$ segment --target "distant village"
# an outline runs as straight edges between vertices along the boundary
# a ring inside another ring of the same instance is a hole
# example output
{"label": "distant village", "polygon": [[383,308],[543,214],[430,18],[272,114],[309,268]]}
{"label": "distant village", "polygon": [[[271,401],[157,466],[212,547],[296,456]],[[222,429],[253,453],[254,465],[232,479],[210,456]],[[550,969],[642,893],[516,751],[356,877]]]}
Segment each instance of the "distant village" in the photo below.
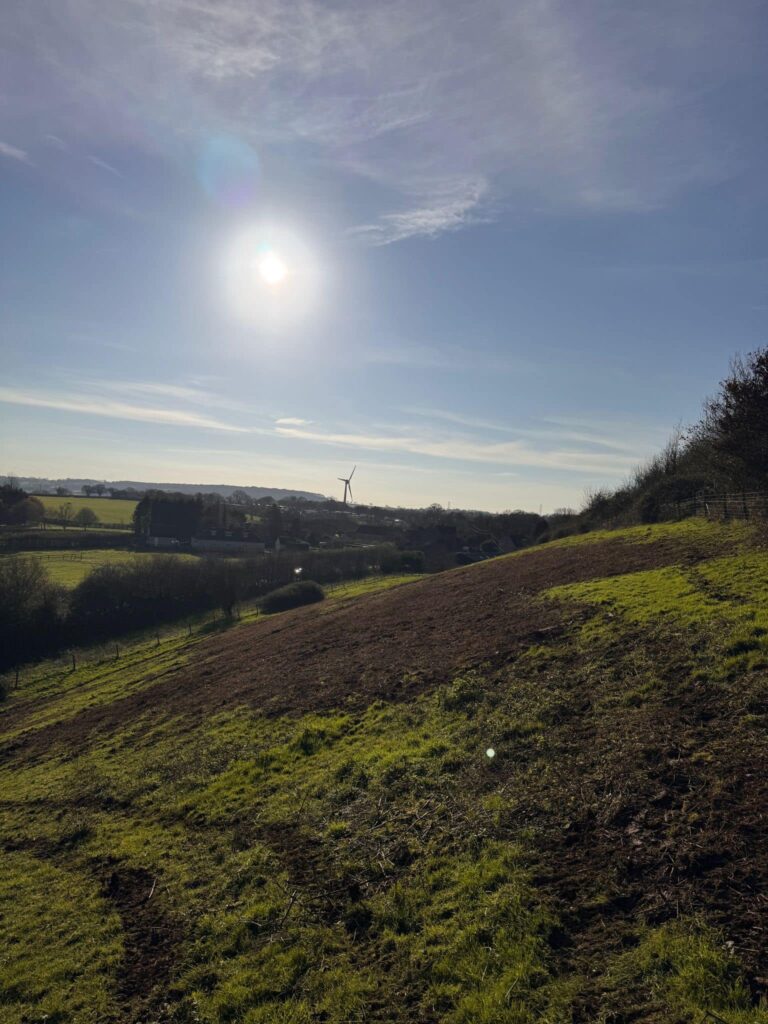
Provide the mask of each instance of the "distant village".
{"label": "distant village", "polygon": [[391,544],[397,549],[422,552],[427,572],[497,556],[540,541],[551,530],[550,518],[519,510],[497,514],[447,509],[435,504],[423,510],[347,504],[333,499],[311,501],[295,496],[276,501],[270,496],[252,499],[243,491],[234,491],[227,499],[212,494],[194,496],[153,491],[140,498],[134,516],[135,531],[146,546],[160,550],[189,550],[199,553],[233,554],[241,557],[270,551],[345,548]]}
{"label": "distant village", "polygon": [[[57,481],[28,478],[19,481],[34,493],[77,498],[113,499],[136,502],[133,519],[135,541],[146,550],[190,552],[248,557],[270,552],[354,548],[390,545],[399,551],[421,552],[426,571],[436,571],[497,556],[556,536],[574,515],[573,510],[563,508],[548,516],[517,509],[499,513],[445,508],[436,503],[422,509],[356,504],[348,500],[349,485],[342,477],[343,495],[336,499],[309,492],[275,489],[173,484],[105,483],[76,479]],[[100,512],[100,521],[107,523],[104,513]]]}

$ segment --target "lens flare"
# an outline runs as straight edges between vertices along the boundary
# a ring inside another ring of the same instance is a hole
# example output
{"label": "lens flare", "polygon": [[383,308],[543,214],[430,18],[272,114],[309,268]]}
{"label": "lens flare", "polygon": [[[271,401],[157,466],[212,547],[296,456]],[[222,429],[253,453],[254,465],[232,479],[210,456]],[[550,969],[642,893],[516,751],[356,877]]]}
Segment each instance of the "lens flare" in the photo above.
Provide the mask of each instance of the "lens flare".
{"label": "lens flare", "polygon": [[197,174],[201,187],[208,197],[220,205],[232,209],[243,209],[251,206],[258,199],[260,184],[260,168],[257,154],[249,144],[240,139],[232,137],[218,137],[206,141],[199,154],[197,164]]}

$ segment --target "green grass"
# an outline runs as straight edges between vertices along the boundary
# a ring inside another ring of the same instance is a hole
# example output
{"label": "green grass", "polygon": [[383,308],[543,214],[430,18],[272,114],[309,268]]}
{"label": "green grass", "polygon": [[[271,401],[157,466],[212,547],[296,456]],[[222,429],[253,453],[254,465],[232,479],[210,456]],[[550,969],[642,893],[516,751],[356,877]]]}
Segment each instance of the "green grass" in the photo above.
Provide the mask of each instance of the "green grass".
{"label": "green grass", "polygon": [[[658,634],[679,633],[686,652],[712,664],[759,653],[768,594],[768,554],[746,549],[734,556],[559,588],[544,599],[589,608],[568,637],[542,642],[496,670],[482,665],[396,703],[340,706],[324,714],[268,715],[244,706],[188,721],[148,702],[142,715],[113,734],[95,735],[75,749],[49,748],[31,758],[9,751],[3,762],[0,825],[5,851],[0,882],[0,1023],[92,1024],[160,1020],[173,1024],[348,1024],[365,1021],[398,1024],[563,1024],[578,1019],[702,1024],[708,1011],[733,1024],[767,1024],[766,1009],[751,1002],[739,959],[716,926],[689,912],[662,926],[610,913],[618,882],[613,867],[633,833],[612,824],[634,776],[659,744],[649,706],[659,708],[665,724],[694,681],[653,645]],[[0,713],[0,743],[149,686],[155,674],[182,668],[205,644],[201,618],[194,632],[138,637],[115,659],[107,650],[82,652],[76,670],[57,660],[30,668]],[[702,843],[696,815],[715,805],[707,785],[727,784],[724,764],[695,744],[688,733],[677,741],[676,765],[691,746],[680,836]],[[594,819],[610,845],[606,868],[572,876],[560,839],[572,824]],[[330,589],[330,601],[357,600],[415,577],[380,577]],[[108,885],[111,877],[138,885],[135,909],[122,917]],[[729,748],[760,740],[753,726],[731,717],[723,741]],[[144,950],[148,962],[138,984],[126,991],[126,969]],[[571,887],[565,899],[545,880],[561,871]],[[728,701],[744,698],[743,680],[731,677]],[[638,632],[647,640],[641,650],[624,648],[625,638]],[[750,636],[759,645],[734,655],[727,650]],[[705,737],[717,752],[716,721],[709,721]],[[625,701],[629,686],[638,689],[639,703]],[[675,843],[663,855],[673,864]]]}
{"label": "green grass", "polygon": [[[729,950],[725,937],[716,931],[691,922],[683,925],[677,923],[645,931],[637,947],[615,959],[608,970],[603,998],[603,1013],[609,1019],[617,1013],[626,1013],[641,996],[646,1007],[668,1007],[682,1020],[701,1020],[703,1016],[713,1013],[732,1024],[754,1024],[768,1021],[768,1007],[755,1008],[740,973],[737,960]],[[626,998],[629,992],[634,993],[631,1001]]]}
{"label": "green grass", "polygon": [[692,567],[673,566],[554,588],[547,593],[550,598],[594,605],[601,613],[584,624],[583,632],[586,642],[616,631],[617,620],[667,631],[684,631],[681,636],[706,638],[719,655],[712,667],[717,673],[768,668],[768,552],[759,550],[704,561]]}
{"label": "green grass", "polygon": [[654,543],[670,539],[679,545],[694,542],[711,546],[716,549],[726,543],[732,544],[739,541],[748,541],[754,534],[754,525],[744,522],[732,522],[726,527],[720,522],[696,517],[677,522],[642,525],[614,530],[597,530],[581,534],[576,534],[547,543],[547,548],[569,547],[595,544],[613,541],[636,544],[641,543]]}
{"label": "green grass", "polygon": [[326,595],[327,599],[339,600],[350,599],[409,583],[425,578],[422,574],[406,574],[396,575],[389,575],[373,576],[360,580],[353,580],[325,586]]}
{"label": "green grass", "polygon": [[131,525],[133,512],[137,504],[136,500],[122,499],[114,499],[102,497],[68,496],[63,497],[47,495],[37,496],[44,506],[46,515],[56,518],[59,516],[59,510],[62,505],[70,507],[73,517],[81,508],[90,508],[96,515],[100,523]]}
{"label": "green grass", "polygon": [[[104,1019],[114,1007],[108,979],[123,954],[119,916],[101,898],[98,884],[82,873],[58,868],[29,853],[9,852],[4,855],[0,886],[0,1021]],[[45,1017],[41,1017],[41,1005],[45,1006]]]}
{"label": "green grass", "polygon": [[[93,569],[106,565],[118,565],[130,563],[134,560],[156,557],[153,553],[137,553],[121,550],[97,549],[37,551],[24,552],[24,557],[35,558],[44,566],[53,582],[67,588],[75,588]],[[197,556],[181,554],[174,557],[189,559]]]}

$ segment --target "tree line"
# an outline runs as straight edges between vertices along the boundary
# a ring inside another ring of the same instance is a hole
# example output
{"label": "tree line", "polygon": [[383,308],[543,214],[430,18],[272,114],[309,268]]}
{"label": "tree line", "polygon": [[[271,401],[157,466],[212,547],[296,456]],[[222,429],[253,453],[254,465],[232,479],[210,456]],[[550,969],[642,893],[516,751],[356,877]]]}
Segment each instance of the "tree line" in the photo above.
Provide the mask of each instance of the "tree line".
{"label": "tree line", "polygon": [[662,451],[647,463],[637,469],[629,480],[615,490],[597,490],[590,494],[583,510],[577,518],[579,529],[597,527],[610,522],[656,522],[663,514],[665,506],[688,501],[700,495],[768,489],[768,346],[744,356],[737,356],[732,360],[728,376],[720,382],[718,393],[704,401],[701,419],[688,429],[678,428]]}
{"label": "tree line", "polygon": [[140,628],[157,627],[206,610],[219,609],[231,617],[241,602],[260,597],[300,579],[310,579],[320,584],[364,577],[375,571],[419,571],[419,553],[399,552],[389,544],[365,549],[357,548],[271,555],[247,560],[223,558],[184,558],[173,555],[159,555],[96,568],[70,592],[53,584],[39,559],[21,554],[0,558],[0,672],[73,646],[103,641]]}

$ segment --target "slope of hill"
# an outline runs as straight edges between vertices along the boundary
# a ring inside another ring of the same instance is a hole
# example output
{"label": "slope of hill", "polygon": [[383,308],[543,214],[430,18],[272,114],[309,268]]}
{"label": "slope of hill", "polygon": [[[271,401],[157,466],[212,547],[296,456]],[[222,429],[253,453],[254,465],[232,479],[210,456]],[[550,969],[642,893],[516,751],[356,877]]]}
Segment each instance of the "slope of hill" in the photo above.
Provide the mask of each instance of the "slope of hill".
{"label": "slope of hill", "polygon": [[768,1021],[765,1005],[768,871],[768,549],[754,528],[691,522],[577,538],[364,596],[291,612],[210,637],[67,673],[43,665],[2,710],[4,870],[0,879],[0,1020],[39,1021],[333,1022],[695,1021],[707,1013],[734,1024]]}

